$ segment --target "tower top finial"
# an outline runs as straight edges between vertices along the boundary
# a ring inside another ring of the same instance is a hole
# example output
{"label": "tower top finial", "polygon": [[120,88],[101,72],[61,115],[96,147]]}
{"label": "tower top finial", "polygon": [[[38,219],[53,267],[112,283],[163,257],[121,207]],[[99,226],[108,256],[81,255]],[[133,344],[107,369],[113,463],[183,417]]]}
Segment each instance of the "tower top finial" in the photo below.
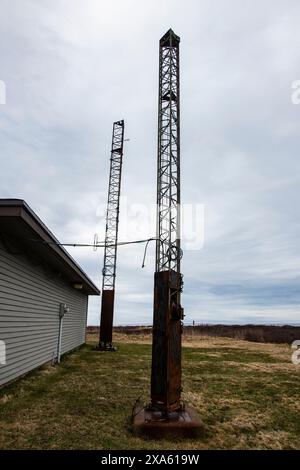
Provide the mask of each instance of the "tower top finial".
{"label": "tower top finial", "polygon": [[170,47],[179,47],[180,37],[176,35],[172,29],[170,28],[163,36],[160,40],[160,44],[161,46]]}

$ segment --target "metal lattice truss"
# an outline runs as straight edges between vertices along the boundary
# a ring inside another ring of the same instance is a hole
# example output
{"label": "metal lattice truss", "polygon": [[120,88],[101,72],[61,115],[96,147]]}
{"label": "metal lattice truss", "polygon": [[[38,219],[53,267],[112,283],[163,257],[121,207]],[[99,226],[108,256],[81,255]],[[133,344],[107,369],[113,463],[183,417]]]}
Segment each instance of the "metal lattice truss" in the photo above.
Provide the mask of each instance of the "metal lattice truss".
{"label": "metal lattice truss", "polygon": [[158,144],[157,207],[157,232],[156,255],[156,271],[174,270],[180,273],[180,260],[181,256],[180,241],[180,120],[179,89],[179,45],[180,39],[171,29],[160,39],[159,70],[159,101]]}
{"label": "metal lattice truss", "polygon": [[113,290],[115,285],[117,251],[119,213],[121,178],[123,152],[124,136],[124,120],[114,122],[113,127],[112,143],[110,165],[109,185],[106,218],[105,246],[104,253],[103,277],[102,288],[104,290]]}

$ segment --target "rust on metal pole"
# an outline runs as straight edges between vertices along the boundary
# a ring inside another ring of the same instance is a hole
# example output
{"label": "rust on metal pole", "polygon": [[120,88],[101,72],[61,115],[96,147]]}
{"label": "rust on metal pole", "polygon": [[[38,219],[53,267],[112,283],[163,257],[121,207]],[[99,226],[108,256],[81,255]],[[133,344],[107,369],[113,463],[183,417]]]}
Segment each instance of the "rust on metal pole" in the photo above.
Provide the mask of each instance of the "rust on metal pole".
{"label": "rust on metal pole", "polygon": [[112,334],[113,324],[114,302],[114,298],[115,290],[102,290],[101,311],[101,315],[100,342],[103,346],[105,350],[108,347],[112,347]]}
{"label": "rust on metal pole", "polygon": [[181,340],[183,311],[177,298],[181,288],[181,275],[174,271],[169,271],[159,272],[155,272],[153,335],[152,358],[151,391],[151,408],[167,412],[180,410],[182,406],[181,401]]}

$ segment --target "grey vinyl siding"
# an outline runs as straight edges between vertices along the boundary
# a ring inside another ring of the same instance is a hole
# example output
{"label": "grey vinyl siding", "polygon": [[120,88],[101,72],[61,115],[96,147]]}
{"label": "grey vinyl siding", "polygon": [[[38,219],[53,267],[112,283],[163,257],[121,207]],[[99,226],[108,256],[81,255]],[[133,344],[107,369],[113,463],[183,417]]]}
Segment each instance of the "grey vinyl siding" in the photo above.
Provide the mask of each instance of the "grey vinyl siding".
{"label": "grey vinyl siding", "polygon": [[6,365],[0,365],[0,386],[5,384],[43,364],[57,358],[59,325],[59,303],[66,303],[70,309],[69,313],[65,314],[63,321],[61,354],[65,353],[79,346],[85,342],[85,335],[88,298],[87,294],[72,288],[69,283],[50,272],[45,266],[41,266],[36,259],[34,264],[27,255],[8,253],[0,242],[0,339],[6,342]]}

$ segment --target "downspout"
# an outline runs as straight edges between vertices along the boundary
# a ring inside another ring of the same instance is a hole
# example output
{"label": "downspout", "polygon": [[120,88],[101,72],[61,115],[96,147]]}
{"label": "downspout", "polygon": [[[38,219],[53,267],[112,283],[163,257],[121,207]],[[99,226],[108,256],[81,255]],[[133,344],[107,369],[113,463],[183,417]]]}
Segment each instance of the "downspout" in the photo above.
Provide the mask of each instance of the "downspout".
{"label": "downspout", "polygon": [[65,313],[68,313],[69,311],[69,307],[67,307],[67,305],[63,303],[60,304],[59,313],[59,327],[58,344],[57,359],[57,363],[60,363],[61,353],[62,331],[63,331],[63,320]]}

